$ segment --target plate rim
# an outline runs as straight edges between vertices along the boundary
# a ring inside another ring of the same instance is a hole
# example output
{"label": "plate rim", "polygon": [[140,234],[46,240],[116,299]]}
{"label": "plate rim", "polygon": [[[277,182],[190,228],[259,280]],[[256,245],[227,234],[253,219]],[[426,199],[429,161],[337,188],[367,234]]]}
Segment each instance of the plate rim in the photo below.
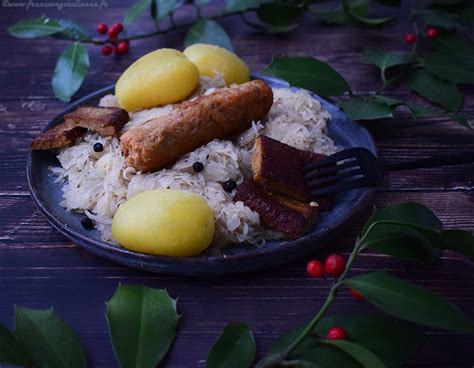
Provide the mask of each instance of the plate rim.
{"label": "plate rim", "polygon": [[[337,237],[336,231],[345,225],[362,210],[370,204],[377,188],[368,188],[363,192],[354,205],[357,209],[352,212],[348,212],[338,218],[337,223],[330,227],[325,227],[323,231],[315,231],[308,233],[297,239],[284,241],[285,246],[270,249],[257,246],[253,246],[252,251],[247,253],[216,256],[173,257],[161,256],[131,251],[96,239],[76,231],[67,224],[54,216],[48,208],[47,204],[43,200],[39,191],[34,185],[32,165],[33,161],[33,150],[29,151],[26,167],[28,186],[33,201],[40,211],[53,226],[75,244],[97,255],[127,266],[165,274],[186,275],[217,275],[233,273],[240,273],[273,266],[301,257],[323,246],[333,239]],[[113,91],[115,85],[109,85],[80,98],[50,119],[42,131],[46,130],[58,124],[54,120],[93,99]],[[233,268],[225,271],[226,266],[235,262],[260,259],[266,256],[270,258],[268,264]],[[252,74],[252,79],[258,79],[269,80],[283,87],[290,87],[288,82],[271,76],[256,74]],[[375,155],[377,156],[377,147],[373,137],[365,127],[361,126]],[[195,268],[204,267],[210,264],[218,267],[210,271],[196,272]],[[271,257],[280,253],[289,254],[289,258],[277,260],[272,261]],[[318,240],[319,247],[307,247],[306,252],[302,245]],[[309,91],[313,97],[324,101],[334,106],[334,104],[314,94]],[[192,266],[192,270],[184,269],[176,269],[176,267],[186,267]],[[123,257],[131,257],[124,261]],[[291,88],[303,89],[298,87]],[[353,124],[355,123],[346,118]]]}

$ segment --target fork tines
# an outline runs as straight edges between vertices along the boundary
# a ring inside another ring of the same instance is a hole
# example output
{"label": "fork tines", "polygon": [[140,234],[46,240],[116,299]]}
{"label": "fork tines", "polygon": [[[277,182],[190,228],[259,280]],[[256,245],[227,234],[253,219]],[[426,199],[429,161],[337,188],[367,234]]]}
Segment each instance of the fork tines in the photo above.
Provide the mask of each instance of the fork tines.
{"label": "fork tines", "polygon": [[381,182],[383,175],[382,171],[375,156],[367,149],[359,147],[357,148],[351,148],[337,153],[320,160],[309,163],[303,167],[303,172],[305,181],[310,192],[310,196],[314,197],[330,193],[363,187],[374,187]]}

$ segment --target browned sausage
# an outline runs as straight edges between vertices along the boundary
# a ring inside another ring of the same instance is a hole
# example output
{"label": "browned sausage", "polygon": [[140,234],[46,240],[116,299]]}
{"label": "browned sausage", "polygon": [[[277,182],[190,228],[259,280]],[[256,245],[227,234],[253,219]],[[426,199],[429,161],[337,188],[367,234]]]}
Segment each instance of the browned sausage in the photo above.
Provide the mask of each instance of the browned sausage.
{"label": "browned sausage", "polygon": [[200,97],[195,100],[181,103],[170,114],[152,119],[141,125],[131,129],[121,136],[121,148],[126,160],[127,165],[135,168],[140,171],[152,171],[161,169],[173,164],[183,155],[215,139],[224,139],[244,131],[251,127],[251,122],[261,120],[269,111],[273,102],[273,96],[271,88],[264,81],[256,80],[235,87],[222,89],[207,96]]}

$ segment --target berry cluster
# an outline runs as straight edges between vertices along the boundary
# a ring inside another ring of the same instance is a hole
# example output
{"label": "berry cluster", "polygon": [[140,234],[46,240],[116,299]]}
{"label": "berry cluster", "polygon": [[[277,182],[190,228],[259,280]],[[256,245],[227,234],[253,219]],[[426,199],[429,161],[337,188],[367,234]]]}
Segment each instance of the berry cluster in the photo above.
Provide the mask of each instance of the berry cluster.
{"label": "berry cluster", "polygon": [[119,22],[115,22],[110,28],[104,23],[99,23],[96,28],[98,33],[103,35],[107,34],[110,45],[103,46],[101,51],[103,56],[110,56],[114,51],[116,55],[126,54],[129,50],[129,40],[124,40],[120,41],[118,38],[119,34],[124,30],[123,25]]}
{"label": "berry cluster", "polygon": [[[435,39],[438,35],[438,29],[434,27],[429,27],[426,29],[425,36],[429,39]],[[417,39],[417,35],[413,33],[409,33],[405,35],[405,42],[406,44],[411,45],[415,43]]]}

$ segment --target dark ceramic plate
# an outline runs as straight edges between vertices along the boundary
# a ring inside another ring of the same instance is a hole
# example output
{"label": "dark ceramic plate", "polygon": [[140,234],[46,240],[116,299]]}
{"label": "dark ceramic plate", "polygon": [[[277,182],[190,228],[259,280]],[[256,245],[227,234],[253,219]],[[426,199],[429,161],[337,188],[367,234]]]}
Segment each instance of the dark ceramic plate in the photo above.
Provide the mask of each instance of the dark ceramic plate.
{"label": "dark ceramic plate", "polygon": [[[32,151],[28,157],[27,172],[29,185],[32,197],[40,210],[52,224],[56,228],[75,243],[97,255],[121,264],[154,272],[181,275],[215,275],[242,272],[259,269],[283,263],[307,255],[335,238],[342,233],[341,229],[360,211],[369,205],[375,189],[357,189],[338,194],[336,198],[334,209],[328,212],[322,212],[315,226],[304,236],[296,240],[271,242],[259,247],[240,245],[234,245],[224,248],[221,256],[215,256],[205,253],[195,257],[183,258],[162,257],[138,253],[114,246],[101,241],[97,230],[84,230],[80,223],[81,215],[67,211],[59,205],[62,199],[61,185],[54,181],[55,177],[48,168],[60,165],[53,152]],[[364,127],[350,121],[338,107],[314,95],[332,116],[329,126],[329,134],[339,147],[366,147],[376,155],[376,147],[372,137]],[[80,105],[97,105],[101,97],[113,91],[113,85],[85,97],[73,104],[50,122],[47,129],[60,123],[63,115],[75,109]],[[264,76],[257,76],[274,88],[289,87],[285,81]]]}

